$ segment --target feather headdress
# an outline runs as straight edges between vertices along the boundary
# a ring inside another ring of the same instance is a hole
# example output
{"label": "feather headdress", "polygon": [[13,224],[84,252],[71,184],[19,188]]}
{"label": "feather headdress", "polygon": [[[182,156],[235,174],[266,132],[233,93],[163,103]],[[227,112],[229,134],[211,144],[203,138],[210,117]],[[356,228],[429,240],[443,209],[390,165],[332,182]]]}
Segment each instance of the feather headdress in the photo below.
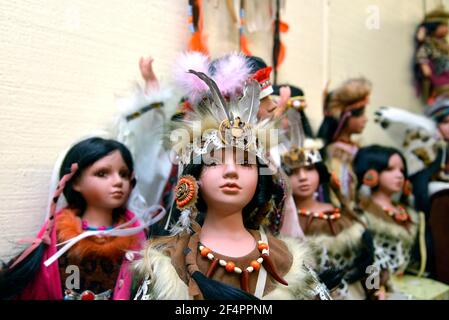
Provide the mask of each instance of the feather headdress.
{"label": "feather headdress", "polygon": [[186,96],[191,103],[196,104],[209,93],[209,87],[201,78],[192,73],[189,73],[189,70],[194,70],[203,74],[212,79],[216,84],[223,96],[229,97],[241,95],[244,83],[251,75],[251,66],[246,56],[240,53],[232,53],[218,59],[211,61],[208,56],[198,52],[188,52],[182,54],[176,59],[174,71],[174,75],[175,83],[185,97]]}
{"label": "feather headdress", "polygon": [[280,150],[282,165],[290,171],[299,167],[312,165],[322,161],[322,158],[319,151],[323,146],[323,144],[321,140],[306,138],[302,127],[301,114],[294,109],[291,108],[286,111],[286,117],[288,118],[289,126],[283,133],[280,145]]}
{"label": "feather headdress", "polygon": [[216,82],[205,73],[192,70],[189,70],[189,76],[195,76],[206,84],[208,88],[207,96],[195,107],[193,112],[183,121],[174,121],[170,136],[170,145],[177,155],[180,165],[186,165],[199,156],[205,155],[214,150],[229,147],[234,147],[251,153],[265,163],[269,163],[266,152],[272,145],[277,143],[277,131],[274,127],[274,123],[270,118],[258,122],[257,115],[259,103],[260,86],[256,80],[248,80],[243,87],[243,96],[239,99],[232,97],[228,102],[223,96]]}

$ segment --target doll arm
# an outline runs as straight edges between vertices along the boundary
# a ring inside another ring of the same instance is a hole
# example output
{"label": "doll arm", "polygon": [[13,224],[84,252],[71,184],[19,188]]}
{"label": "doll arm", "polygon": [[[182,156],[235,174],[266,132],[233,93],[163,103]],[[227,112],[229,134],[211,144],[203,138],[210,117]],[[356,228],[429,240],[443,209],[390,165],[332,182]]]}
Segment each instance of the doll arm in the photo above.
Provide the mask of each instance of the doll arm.
{"label": "doll arm", "polygon": [[429,64],[430,57],[431,53],[430,50],[427,45],[424,44],[419,47],[416,54],[416,60],[419,66],[422,73],[425,77],[430,78],[432,75],[432,70]]}
{"label": "doll arm", "polygon": [[154,89],[159,89],[159,82],[154,72],[153,67],[154,58],[150,56],[146,57],[141,57],[139,61],[139,66],[142,78],[145,80],[145,92],[150,91]]}
{"label": "doll arm", "polygon": [[160,85],[153,71],[153,59],[149,57],[139,59],[140,72],[145,82],[145,87],[137,85],[133,93],[129,96],[117,99],[118,113],[111,126],[112,136],[129,148],[133,156],[135,164],[135,172],[137,180],[137,185],[132,195],[129,203],[140,205],[142,197],[145,201],[143,207],[159,203],[165,183],[169,176],[171,168],[171,163],[168,156],[162,145],[162,139],[164,131],[164,124],[175,114],[179,99],[168,86]]}
{"label": "doll arm", "polygon": [[390,126],[403,125],[407,129],[422,129],[426,131],[430,136],[436,133],[436,127],[434,122],[424,116],[419,115],[400,108],[393,107],[381,106],[375,113],[375,121],[379,123],[383,127],[388,130]]}

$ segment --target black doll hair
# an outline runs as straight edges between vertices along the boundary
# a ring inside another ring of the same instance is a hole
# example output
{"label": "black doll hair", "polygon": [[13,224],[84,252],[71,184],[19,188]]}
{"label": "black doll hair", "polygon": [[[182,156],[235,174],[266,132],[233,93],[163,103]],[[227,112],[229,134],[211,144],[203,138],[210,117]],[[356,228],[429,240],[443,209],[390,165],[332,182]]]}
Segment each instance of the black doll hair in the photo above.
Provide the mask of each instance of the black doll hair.
{"label": "black doll hair", "polygon": [[247,56],[247,60],[248,60],[251,72],[253,74],[259,70],[266,68],[267,66],[266,62],[261,58],[256,56]]}
{"label": "black doll hair", "polygon": [[[319,175],[320,183],[321,184],[326,184],[330,182],[330,178],[331,176],[326,165],[321,161],[314,164],[313,165],[313,166],[317,171]],[[295,170],[296,169],[291,169],[283,165],[283,169],[285,173],[289,176],[293,175]]]}
{"label": "black doll hair", "polygon": [[[85,210],[86,204],[81,195],[73,189],[73,181],[82,174],[83,170],[87,168],[98,160],[117,150],[121,153],[122,157],[130,172],[133,172],[133,162],[131,154],[127,148],[122,144],[114,140],[109,140],[97,137],[93,137],[82,141],[73,146],[68,152],[64,159],[60,169],[60,178],[71,171],[71,166],[74,162],[78,164],[78,169],[75,175],[67,182],[63,191],[68,203],[69,207],[81,211]],[[14,262],[17,257],[6,263],[2,263],[2,269],[0,272],[0,300],[9,299],[13,298],[22,292],[26,287],[34,278],[37,272],[42,266],[42,260],[47,245],[43,242],[23,260],[11,269],[9,268]],[[116,217],[123,212],[123,208],[119,208],[114,211],[114,216]],[[136,184],[134,179],[131,186]]]}
{"label": "black doll hair", "polygon": [[360,148],[353,161],[353,168],[358,180],[358,189],[363,183],[363,178],[365,174],[368,170],[373,169],[380,174],[384,170],[388,169],[390,157],[396,154],[399,155],[403,162],[404,166],[404,177],[407,178],[408,174],[406,162],[404,157],[400,151],[396,148],[377,145],[372,145],[366,147]]}
{"label": "black doll hair", "polygon": [[[98,137],[94,137],[82,141],[73,146],[66,155],[62,163],[59,174],[60,178],[70,172],[71,165],[74,163],[78,163],[78,169],[75,175],[67,182],[63,192],[69,207],[78,210],[81,214],[86,208],[86,203],[81,194],[73,189],[73,184],[81,175],[83,171],[97,161],[115,151],[119,151],[130,173],[134,172],[134,166],[132,156],[130,152],[126,146],[119,142],[114,140],[105,139]],[[123,211],[123,208],[119,208],[114,211],[115,217],[118,211]],[[132,187],[135,185],[136,181],[132,180]]]}

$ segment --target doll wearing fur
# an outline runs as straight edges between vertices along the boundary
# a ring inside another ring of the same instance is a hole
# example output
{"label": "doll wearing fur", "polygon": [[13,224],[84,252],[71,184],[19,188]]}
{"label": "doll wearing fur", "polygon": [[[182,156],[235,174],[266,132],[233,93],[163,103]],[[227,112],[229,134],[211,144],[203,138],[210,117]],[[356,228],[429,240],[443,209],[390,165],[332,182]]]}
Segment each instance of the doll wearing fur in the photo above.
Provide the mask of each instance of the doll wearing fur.
{"label": "doll wearing fur", "polygon": [[[304,233],[306,240],[311,245],[314,257],[317,261],[317,271],[323,276],[331,270],[335,270],[335,274],[326,285],[331,286],[333,297],[341,299],[364,299],[363,288],[357,283],[365,277],[364,268],[371,263],[371,249],[372,245],[369,235],[365,235],[365,225],[353,211],[348,201],[341,193],[341,186],[335,174],[331,177],[327,168],[323,162],[319,151],[322,146],[322,141],[303,137],[313,135],[308,128],[305,114],[292,108],[287,110],[284,122],[286,132],[281,144],[282,154],[281,152],[282,168],[289,177],[291,189],[295,204],[299,227]],[[326,202],[319,196],[330,191],[338,201],[338,207]],[[359,296],[348,292],[348,283],[361,288]]]}
{"label": "doll wearing fur", "polygon": [[[355,171],[360,182],[359,191],[359,206],[363,211],[369,228],[373,233],[375,252],[375,259],[374,264],[381,275],[381,288],[375,294],[382,299],[385,292],[393,292],[397,290],[393,288],[390,276],[399,275],[411,270],[421,276],[424,271],[426,257],[423,230],[420,226],[425,221],[422,213],[416,213],[407,203],[407,199],[411,194],[410,182],[406,179],[408,173],[405,159],[397,149],[374,145],[360,149],[354,161]],[[415,244],[419,244],[419,259],[415,258],[412,254]],[[395,194],[402,194],[401,199],[397,201],[393,199]]]}
{"label": "doll wearing fur", "polygon": [[[188,265],[188,268],[198,269],[201,273],[206,274],[211,263],[199,254],[191,254],[196,252],[201,230],[191,235],[178,235],[162,245],[150,245],[143,253],[145,259],[136,264],[137,272],[144,280],[135,299],[143,300],[150,299],[204,299],[203,295],[193,279],[183,266]],[[266,279],[262,299],[304,299],[308,300],[316,298],[319,284],[313,273],[307,266],[313,266],[313,259],[307,246],[295,240],[286,238],[277,239],[268,234],[268,243],[270,247],[270,256],[280,276],[288,282],[288,287],[277,282],[270,274]],[[223,268],[219,268],[211,279],[236,287],[240,287],[240,279],[234,274],[226,272]],[[256,247],[248,255],[236,258],[232,258],[236,265],[248,265],[260,255]],[[249,277],[249,292],[255,292],[259,277],[256,272]],[[260,232],[253,230],[249,230],[256,240],[260,240]],[[213,253],[220,259],[230,259],[230,257]],[[159,273],[158,271],[162,266],[162,261],[165,261],[164,266],[165,272]]]}
{"label": "doll wearing fur", "polygon": [[[145,239],[144,228],[146,223],[124,207],[133,186],[133,162],[129,150],[117,141],[94,137],[78,142],[68,151],[60,167],[60,180],[53,198],[49,217],[31,246],[18,257],[12,260],[6,269],[2,271],[0,279],[2,298],[14,298],[26,300],[95,299],[130,299],[132,277],[129,267],[130,260],[125,258],[126,251],[139,251]],[[68,203],[62,210],[56,212],[56,205],[62,192]],[[58,250],[57,243],[62,245]]]}
{"label": "doll wearing fur", "polygon": [[[305,247],[294,240],[283,242],[266,234],[262,226],[271,211],[269,203],[284,191],[278,183],[277,173],[272,170],[265,150],[269,149],[269,141],[258,135],[273,126],[272,119],[258,120],[257,116],[261,89],[257,81],[251,80],[244,85],[242,99],[232,99],[229,103],[223,97],[216,82],[204,73],[191,70],[189,76],[195,75],[209,87],[207,98],[197,105],[184,121],[172,123],[172,135],[185,134],[186,139],[175,145],[179,157],[182,174],[175,189],[176,201],[171,212],[171,237],[151,240],[142,255],[143,259],[136,264],[141,283],[136,299],[167,299],[171,298],[196,299],[254,299],[268,297],[283,297],[293,299],[321,297],[327,299],[327,291],[317,279],[309,264]],[[192,121],[200,121],[202,130],[201,137],[192,134]],[[196,221],[202,222],[200,228]],[[202,142],[197,146],[200,137]]]}

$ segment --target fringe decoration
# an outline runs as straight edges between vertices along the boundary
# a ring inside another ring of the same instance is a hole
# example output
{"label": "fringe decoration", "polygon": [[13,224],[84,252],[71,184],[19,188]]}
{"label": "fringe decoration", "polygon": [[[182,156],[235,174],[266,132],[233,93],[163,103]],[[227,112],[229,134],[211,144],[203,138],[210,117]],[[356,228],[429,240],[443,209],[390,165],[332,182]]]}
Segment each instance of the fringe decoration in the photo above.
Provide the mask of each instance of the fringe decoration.
{"label": "fringe decoration", "polygon": [[191,32],[191,37],[188,44],[188,49],[191,51],[200,52],[206,55],[209,55],[209,51],[207,45],[207,40],[203,32],[203,19],[202,0],[189,0],[189,4],[188,11],[189,15],[188,19],[189,25],[189,29]]}

